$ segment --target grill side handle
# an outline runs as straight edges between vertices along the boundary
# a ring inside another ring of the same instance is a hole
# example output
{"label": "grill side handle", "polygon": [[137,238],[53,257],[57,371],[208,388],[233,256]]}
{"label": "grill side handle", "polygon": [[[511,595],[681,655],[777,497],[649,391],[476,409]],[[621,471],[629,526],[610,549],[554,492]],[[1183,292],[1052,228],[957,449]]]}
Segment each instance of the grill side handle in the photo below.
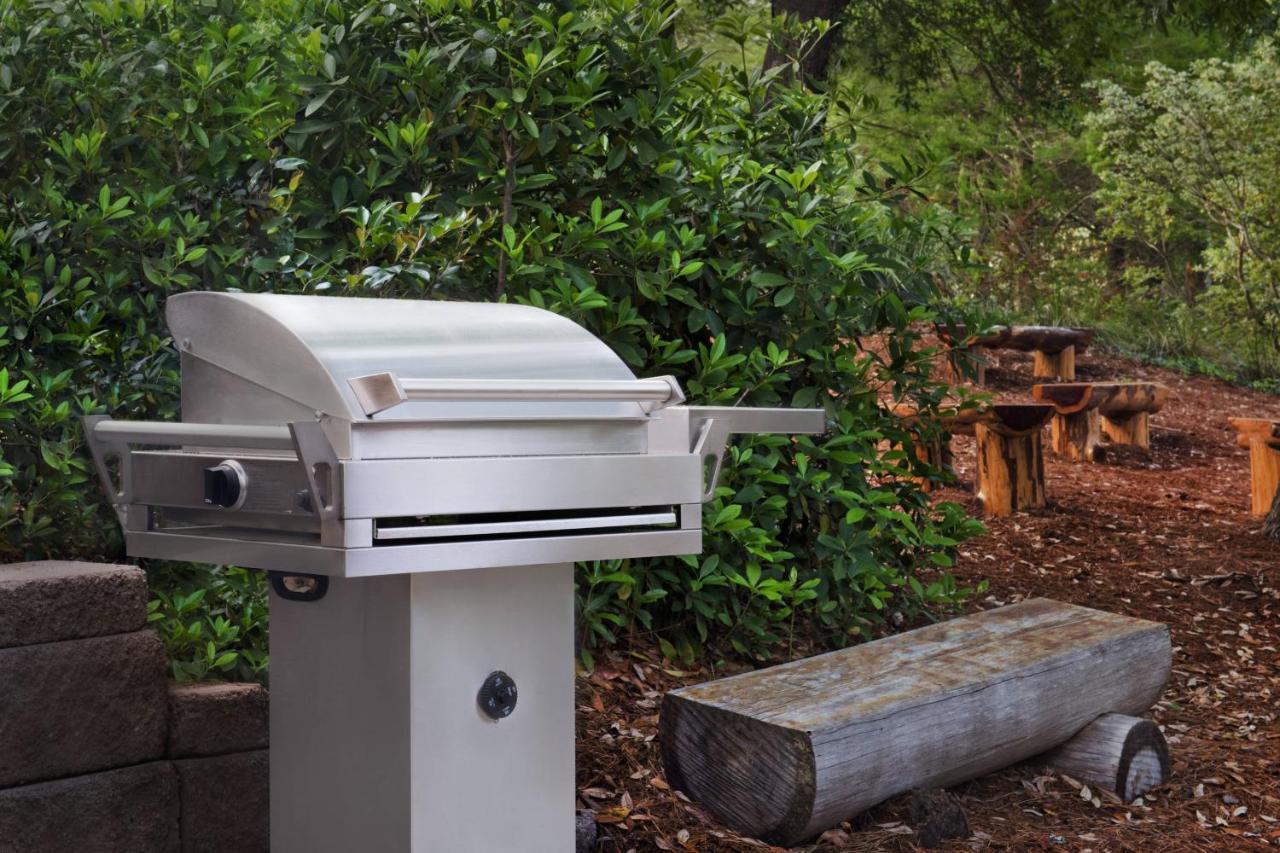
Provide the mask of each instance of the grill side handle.
{"label": "grill side handle", "polygon": [[[126,525],[127,505],[132,501],[130,450],[131,445],[148,445],[170,447],[199,446],[298,452],[290,428],[273,426],[213,424],[154,421],[116,421],[107,416],[85,416],[81,419],[85,436],[99,479],[122,525]],[[113,461],[117,469],[116,476],[112,472]]]}
{"label": "grill side handle", "polygon": [[688,406],[691,448],[692,453],[701,457],[711,468],[706,476],[702,502],[709,502],[712,498],[718,481],[729,436],[743,434],[777,433],[786,434],[819,434],[826,431],[826,411],[820,408],[800,409],[778,408],[724,407],[693,407]]}
{"label": "grill side handle", "polygon": [[369,417],[408,401],[536,401],[603,401],[636,402],[648,411],[683,402],[684,396],[674,377],[666,376],[649,379],[621,380],[533,380],[511,379],[427,379],[403,378],[387,372],[350,378],[348,382],[365,414]]}

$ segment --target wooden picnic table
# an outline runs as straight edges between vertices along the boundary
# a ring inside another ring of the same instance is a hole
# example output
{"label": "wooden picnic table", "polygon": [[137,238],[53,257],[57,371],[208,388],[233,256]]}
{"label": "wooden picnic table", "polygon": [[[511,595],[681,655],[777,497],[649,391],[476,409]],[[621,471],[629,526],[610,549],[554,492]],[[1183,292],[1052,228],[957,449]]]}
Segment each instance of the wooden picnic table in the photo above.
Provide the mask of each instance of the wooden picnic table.
{"label": "wooden picnic table", "polygon": [[1032,393],[1035,400],[1053,405],[1055,410],[1051,425],[1051,446],[1055,453],[1074,461],[1086,460],[1092,461],[1101,455],[1099,444],[1101,435],[1104,431],[1112,444],[1149,447],[1149,415],[1160,410],[1167,401],[1169,390],[1162,384],[1149,382],[1041,383],[1032,387]]}
{"label": "wooden picnic table", "polygon": [[1006,349],[1033,353],[1033,374],[1036,379],[1075,380],[1075,357],[1077,352],[1085,350],[1092,342],[1095,330],[1086,328],[1028,325],[994,326],[981,333],[969,335],[964,325],[946,326],[939,325],[934,328],[941,339],[956,349],[954,355],[971,358],[976,363],[979,385],[985,381],[985,350]]}
{"label": "wooden picnic table", "polygon": [[1250,449],[1251,487],[1251,513],[1257,517],[1267,516],[1280,484],[1280,421],[1266,419],[1244,418],[1230,418],[1229,423],[1237,432],[1237,444]]}

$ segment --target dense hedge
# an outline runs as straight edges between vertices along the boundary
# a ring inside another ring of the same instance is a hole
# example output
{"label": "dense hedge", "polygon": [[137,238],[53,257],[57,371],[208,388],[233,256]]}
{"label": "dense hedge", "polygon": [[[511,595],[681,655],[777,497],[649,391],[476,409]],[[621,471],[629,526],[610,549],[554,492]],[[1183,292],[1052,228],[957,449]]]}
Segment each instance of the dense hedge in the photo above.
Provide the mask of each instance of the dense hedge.
{"label": "dense hedge", "polygon": [[[935,402],[942,389],[927,380],[908,325],[924,318],[948,252],[939,215],[825,128],[824,99],[709,62],[671,39],[667,12],[641,0],[582,0],[544,4],[488,2],[161,2],[79,3],[20,1],[0,6],[0,318],[1,549],[5,557],[118,556],[120,539],[88,473],[76,418],[91,411],[126,417],[175,417],[176,360],[160,315],[165,294],[192,289],[237,289],[526,302],[570,316],[602,338],[642,375],[675,373],[696,404],[825,405],[839,427],[820,441],[765,437],[740,442],[707,519],[708,544],[701,558],[583,565],[578,579],[585,647],[631,632],[658,631],[668,653],[687,657],[709,641],[762,655],[793,639],[836,642],[885,618],[955,594],[947,577],[921,585],[917,565],[947,566],[952,545],[975,528],[954,506],[934,507],[904,473],[908,455],[881,446],[906,437],[879,401],[884,394]],[[160,610],[179,622],[211,604],[169,597]],[[208,645],[206,668],[230,668],[221,648]],[[859,344],[873,334],[886,343],[869,351]]]}

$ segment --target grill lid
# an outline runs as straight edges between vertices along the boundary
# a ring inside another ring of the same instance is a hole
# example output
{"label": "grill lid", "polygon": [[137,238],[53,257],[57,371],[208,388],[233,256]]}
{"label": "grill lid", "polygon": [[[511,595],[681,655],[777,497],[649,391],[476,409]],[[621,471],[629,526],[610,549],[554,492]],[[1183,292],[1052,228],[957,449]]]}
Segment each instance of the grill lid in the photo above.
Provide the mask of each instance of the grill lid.
{"label": "grill lid", "polygon": [[[640,396],[595,392],[636,382],[633,373],[607,346],[572,321],[538,308],[511,304],[206,292],[192,292],[169,297],[166,310],[169,327],[183,355],[183,415],[186,420],[213,423],[282,423],[308,412],[349,420],[502,419],[584,417],[608,419],[644,417],[644,395],[655,396],[639,382]],[[547,393],[504,398],[501,389],[532,384]],[[375,405],[366,390],[383,390]],[[386,392],[400,395],[387,404]]]}

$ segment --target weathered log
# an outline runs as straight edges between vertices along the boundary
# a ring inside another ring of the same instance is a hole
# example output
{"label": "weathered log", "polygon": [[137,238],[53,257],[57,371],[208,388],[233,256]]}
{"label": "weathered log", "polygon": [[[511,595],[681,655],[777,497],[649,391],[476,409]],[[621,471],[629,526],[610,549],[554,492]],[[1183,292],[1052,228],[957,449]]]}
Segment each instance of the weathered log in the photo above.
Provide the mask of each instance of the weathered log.
{"label": "weathered log", "polygon": [[1245,418],[1232,418],[1228,420],[1237,433],[1237,443],[1250,449],[1251,489],[1251,514],[1256,517],[1266,517],[1271,509],[1280,486],[1280,421]]}
{"label": "weathered log", "polygon": [[[1032,394],[1035,399],[1052,404],[1055,408],[1052,430],[1052,447],[1055,452],[1073,460],[1098,458],[1101,426],[1105,425],[1114,443],[1148,445],[1147,414],[1161,410],[1168,398],[1168,388],[1158,383],[1127,382],[1123,383],[1071,383],[1039,384],[1032,387]],[[1104,419],[1101,424],[1098,418],[1100,412]]]}
{"label": "weathered log", "polygon": [[986,515],[994,517],[1006,516],[1018,511],[1044,506],[1045,498],[1043,456],[1040,429],[1053,411],[1052,406],[1030,404],[1026,405],[995,405],[986,410],[984,419],[974,425],[977,450],[977,494]]}
{"label": "weathered log", "polygon": [[1033,377],[1039,379],[1058,379],[1069,382],[1075,380],[1075,348],[1071,344],[1058,351],[1054,352],[1039,350],[1033,351]]}
{"label": "weathered log", "polygon": [[1111,443],[1117,445],[1131,445],[1143,448],[1149,447],[1149,415],[1162,409],[1168,397],[1168,388],[1158,383],[1113,383],[1114,391],[1099,403],[1098,410],[1102,416],[1101,428]]}
{"label": "weathered log", "polygon": [[1082,782],[1111,791],[1126,803],[1167,782],[1171,772],[1167,742],[1155,724],[1147,720],[1109,712],[1097,718],[1068,741],[1045,755],[1044,763]]}
{"label": "weathered log", "polygon": [[1155,703],[1169,674],[1171,653],[1165,625],[1042,599],[1034,599],[812,658],[673,691],[664,698],[659,737],[668,781],[736,830],[785,846],[812,836],[889,797],[916,788],[945,787],[1004,767],[1055,747],[1104,712],[1139,714]]}
{"label": "weathered log", "polygon": [[1001,341],[1000,347],[1024,351],[1049,353],[1060,352],[1072,346],[1077,351],[1083,351],[1090,345],[1094,336],[1094,330],[1085,328],[1042,326],[1012,326]]}

